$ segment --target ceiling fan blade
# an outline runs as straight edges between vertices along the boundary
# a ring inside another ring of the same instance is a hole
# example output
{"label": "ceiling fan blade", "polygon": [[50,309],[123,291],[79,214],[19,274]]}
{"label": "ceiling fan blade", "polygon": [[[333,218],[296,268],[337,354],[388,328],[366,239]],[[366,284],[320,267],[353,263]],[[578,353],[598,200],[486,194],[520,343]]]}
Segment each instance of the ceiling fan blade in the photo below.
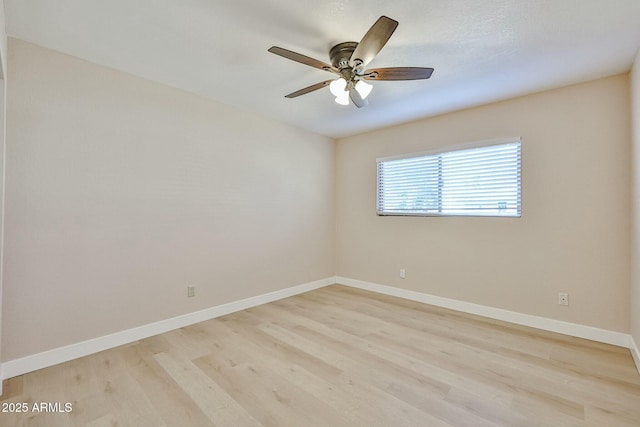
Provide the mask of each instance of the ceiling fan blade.
{"label": "ceiling fan blade", "polygon": [[363,99],[356,89],[352,87],[349,91],[349,95],[351,100],[356,106],[356,107],[361,108],[369,104],[367,99]]}
{"label": "ceiling fan blade", "polygon": [[429,79],[435,69],[432,68],[412,67],[393,67],[389,68],[380,68],[367,70],[362,74],[362,78],[369,80],[408,80]]}
{"label": "ceiling fan blade", "polygon": [[294,61],[316,68],[334,73],[338,73],[338,70],[334,67],[328,64],[310,57],[285,49],[276,46],[272,46],[268,51],[275,54]]}
{"label": "ceiling fan blade", "polygon": [[329,85],[333,80],[328,80],[310,86],[291,93],[285,96],[285,98],[294,98],[314,91],[322,88]]}
{"label": "ceiling fan blade", "polygon": [[359,68],[363,67],[373,59],[385,45],[395,30],[399,22],[385,16],[381,16],[373,25],[364,36],[352,54],[350,62],[354,68]]}

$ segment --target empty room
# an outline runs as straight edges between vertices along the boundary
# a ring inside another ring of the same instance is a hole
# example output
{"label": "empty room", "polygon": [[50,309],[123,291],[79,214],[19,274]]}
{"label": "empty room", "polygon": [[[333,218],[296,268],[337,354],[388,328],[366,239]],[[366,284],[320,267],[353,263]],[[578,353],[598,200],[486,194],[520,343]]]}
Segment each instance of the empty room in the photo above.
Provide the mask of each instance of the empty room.
{"label": "empty room", "polygon": [[245,1],[201,0],[0,0],[0,426],[431,427],[640,427],[640,2],[636,0],[411,0]]}

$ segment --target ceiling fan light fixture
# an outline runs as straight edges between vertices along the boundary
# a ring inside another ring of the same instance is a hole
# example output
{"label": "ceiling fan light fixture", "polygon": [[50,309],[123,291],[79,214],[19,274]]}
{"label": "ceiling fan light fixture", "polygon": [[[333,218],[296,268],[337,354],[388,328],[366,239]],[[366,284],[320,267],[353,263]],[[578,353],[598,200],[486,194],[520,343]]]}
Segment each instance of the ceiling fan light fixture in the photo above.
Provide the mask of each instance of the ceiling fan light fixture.
{"label": "ceiling fan light fixture", "polygon": [[341,105],[349,105],[349,92],[345,91],[343,91],[338,95],[336,96],[335,101],[337,103]]}
{"label": "ceiling fan light fixture", "polygon": [[342,93],[344,93],[346,89],[347,83],[345,79],[341,77],[341,78],[335,80],[330,83],[329,87],[332,94],[337,97],[342,96]]}
{"label": "ceiling fan light fixture", "polygon": [[373,86],[360,79],[397,81],[408,80],[428,80],[433,72],[433,68],[417,67],[392,67],[372,69],[366,69],[367,64],[372,61],[386,44],[398,25],[397,21],[385,16],[382,16],[371,26],[360,42],[349,41],[336,44],[330,49],[329,54],[331,65],[322,61],[273,45],[268,51],[284,58],[318,69],[334,74],[333,80],[326,80],[285,95],[285,98],[294,98],[329,86],[331,92],[335,97],[336,104],[349,105],[351,101],[358,108],[365,107],[368,103],[368,98]]}
{"label": "ceiling fan light fixture", "polygon": [[360,95],[362,99],[366,99],[367,97],[370,93],[373,87],[372,85],[365,82],[361,80],[358,80],[355,85],[356,90]]}

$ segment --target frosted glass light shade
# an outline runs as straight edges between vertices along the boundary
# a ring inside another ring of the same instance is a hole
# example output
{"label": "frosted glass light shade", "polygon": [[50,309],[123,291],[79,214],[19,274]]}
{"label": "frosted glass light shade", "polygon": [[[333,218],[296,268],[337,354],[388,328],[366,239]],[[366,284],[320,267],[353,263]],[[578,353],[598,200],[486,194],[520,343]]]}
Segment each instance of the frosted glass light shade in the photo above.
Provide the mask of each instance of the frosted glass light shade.
{"label": "frosted glass light shade", "polygon": [[335,102],[341,105],[348,105],[349,103],[349,92],[345,91],[343,91],[335,98]]}
{"label": "frosted glass light shade", "polygon": [[341,94],[345,91],[347,84],[346,80],[344,78],[340,78],[331,82],[329,86],[330,90],[333,95],[337,97],[342,95]]}
{"label": "frosted glass light shade", "polygon": [[360,94],[361,98],[364,99],[369,95],[373,87],[372,85],[365,82],[361,80],[358,80],[355,86],[356,91]]}

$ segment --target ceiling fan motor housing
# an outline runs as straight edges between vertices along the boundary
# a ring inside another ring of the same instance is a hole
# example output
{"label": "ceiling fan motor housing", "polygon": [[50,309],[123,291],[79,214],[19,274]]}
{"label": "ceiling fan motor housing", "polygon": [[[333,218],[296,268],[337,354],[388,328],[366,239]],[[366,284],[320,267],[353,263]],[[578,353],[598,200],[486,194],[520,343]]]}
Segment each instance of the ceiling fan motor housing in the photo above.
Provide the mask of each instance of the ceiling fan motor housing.
{"label": "ceiling fan motor housing", "polygon": [[344,42],[336,45],[332,47],[329,53],[332,65],[339,70],[351,67],[349,63],[352,54],[358,45],[358,42]]}

